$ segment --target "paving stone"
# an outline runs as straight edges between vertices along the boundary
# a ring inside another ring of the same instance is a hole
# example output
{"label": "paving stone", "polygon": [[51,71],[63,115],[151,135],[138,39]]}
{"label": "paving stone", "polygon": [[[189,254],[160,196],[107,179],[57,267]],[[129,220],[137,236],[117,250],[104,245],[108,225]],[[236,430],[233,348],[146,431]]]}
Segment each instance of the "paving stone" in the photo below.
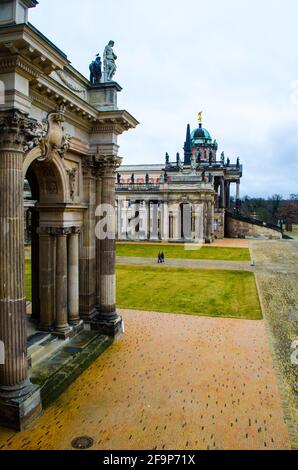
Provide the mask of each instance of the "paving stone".
{"label": "paving stone", "polygon": [[0,445],[5,449],[71,449],[71,440],[78,436],[87,435],[93,438],[95,443],[92,449],[112,450],[119,449],[290,449],[290,443],[287,427],[284,420],[277,380],[275,375],[264,321],[254,321],[201,317],[120,310],[126,324],[126,334],[122,340],[115,343],[98,358],[44,413],[39,420],[22,433],[14,434],[4,429],[0,429]]}

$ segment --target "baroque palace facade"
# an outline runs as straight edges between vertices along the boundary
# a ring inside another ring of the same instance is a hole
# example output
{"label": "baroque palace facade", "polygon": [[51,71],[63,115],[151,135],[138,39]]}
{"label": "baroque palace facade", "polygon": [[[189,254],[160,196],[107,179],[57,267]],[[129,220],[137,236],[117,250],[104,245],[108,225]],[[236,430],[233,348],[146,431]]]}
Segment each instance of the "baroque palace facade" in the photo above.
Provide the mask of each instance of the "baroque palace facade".
{"label": "baroque palace facade", "polygon": [[[216,140],[213,141],[208,131],[202,127],[202,113],[199,113],[199,127],[191,132],[188,124],[186,139],[184,146],[184,158],[182,162],[178,152],[175,161],[171,161],[167,153],[164,165],[124,165],[120,167],[117,176],[116,194],[117,206],[117,236],[119,240],[142,240],[184,242],[213,243],[215,238],[225,238],[225,215],[230,206],[231,185],[236,184],[236,206],[239,207],[240,195],[240,179],[242,175],[242,166],[239,159],[233,164],[222,153],[220,159],[217,158],[218,145]],[[131,227],[134,220],[138,223]]]}
{"label": "baroque palace facade", "polygon": [[[118,155],[118,135],[137,126],[138,122],[128,112],[117,108],[117,94],[122,89],[112,78],[116,68],[114,62],[116,58],[112,51],[113,41],[105,48],[105,76],[102,80],[98,57],[91,65],[91,83],[72,67],[66,55],[33,26],[28,21],[28,9],[37,6],[36,0],[0,0],[0,73],[1,95],[0,120],[0,343],[1,347],[0,382],[0,423],[18,430],[39,414],[47,398],[44,386],[32,379],[42,352],[46,351],[50,342],[56,351],[82,332],[94,331],[89,342],[105,337],[114,337],[122,330],[122,321],[115,309],[115,236],[100,240],[95,236],[96,208],[99,204],[115,205],[115,175],[121,160]],[[32,315],[26,316],[24,240],[24,208],[23,195],[24,179],[29,183],[34,203],[30,203],[31,225]],[[52,377],[55,364],[49,355],[44,366]],[[62,356],[68,353],[64,348]]]}

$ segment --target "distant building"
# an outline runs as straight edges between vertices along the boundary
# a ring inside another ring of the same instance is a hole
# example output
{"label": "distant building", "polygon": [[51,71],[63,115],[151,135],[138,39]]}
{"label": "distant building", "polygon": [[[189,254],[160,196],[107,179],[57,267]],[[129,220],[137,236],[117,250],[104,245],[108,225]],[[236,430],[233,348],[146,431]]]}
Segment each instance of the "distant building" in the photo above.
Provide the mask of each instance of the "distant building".
{"label": "distant building", "polygon": [[[223,239],[225,235],[225,215],[230,206],[230,189],[232,184],[236,184],[236,206],[239,206],[240,190],[240,179],[242,175],[242,167],[238,159],[233,165],[223,152],[218,159],[218,145],[216,140],[212,140],[210,133],[202,127],[201,121],[199,127],[191,132],[188,124],[186,139],[184,146],[184,156],[182,160],[178,152],[174,161],[166,153],[165,164],[124,165],[119,168],[116,189],[118,240],[124,240],[129,239],[142,240],[194,241],[212,243],[215,238]],[[138,222],[134,231],[127,228],[127,222],[131,223],[134,219]]]}

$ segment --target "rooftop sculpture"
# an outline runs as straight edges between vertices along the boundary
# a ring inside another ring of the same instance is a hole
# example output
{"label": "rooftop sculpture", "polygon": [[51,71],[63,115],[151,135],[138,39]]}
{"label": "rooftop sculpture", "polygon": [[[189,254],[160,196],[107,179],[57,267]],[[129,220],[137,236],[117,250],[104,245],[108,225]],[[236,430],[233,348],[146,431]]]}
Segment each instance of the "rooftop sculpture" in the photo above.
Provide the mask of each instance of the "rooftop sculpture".
{"label": "rooftop sculpture", "polygon": [[114,75],[117,69],[115,61],[117,60],[117,57],[113,50],[114,45],[114,41],[111,40],[105,48],[103,57],[104,59],[104,80],[107,82],[112,81]]}
{"label": "rooftop sculpture", "polygon": [[92,62],[89,67],[90,73],[90,81],[91,85],[99,85],[101,81],[102,75],[102,65],[101,58],[98,53],[96,56],[96,59],[93,61]]}
{"label": "rooftop sculpture", "polygon": [[102,62],[101,58],[99,54],[97,54],[95,60],[91,62],[89,66],[90,74],[90,83],[92,86],[96,86],[103,82],[111,82],[115,73],[117,68],[115,62],[117,59],[117,57],[113,50],[114,45],[114,41],[111,40],[105,48],[103,56],[103,61],[104,73],[102,73]]}

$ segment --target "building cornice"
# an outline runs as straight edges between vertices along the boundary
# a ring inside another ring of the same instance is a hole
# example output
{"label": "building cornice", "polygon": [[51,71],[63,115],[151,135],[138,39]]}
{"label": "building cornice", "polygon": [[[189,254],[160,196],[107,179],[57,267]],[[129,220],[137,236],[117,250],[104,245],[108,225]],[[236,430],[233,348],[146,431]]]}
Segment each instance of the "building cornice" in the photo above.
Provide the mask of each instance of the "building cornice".
{"label": "building cornice", "polygon": [[15,55],[0,56],[0,73],[16,72],[24,76],[29,80],[36,79],[40,76],[40,70],[35,66],[30,61],[23,57],[19,55],[15,54]]}
{"label": "building cornice", "polygon": [[0,56],[15,54],[17,54],[28,60],[32,64],[38,68],[41,73],[49,74],[54,70],[61,70],[70,63],[65,54],[61,51],[52,43],[40,33],[30,24],[21,24],[2,27],[0,29]]}

